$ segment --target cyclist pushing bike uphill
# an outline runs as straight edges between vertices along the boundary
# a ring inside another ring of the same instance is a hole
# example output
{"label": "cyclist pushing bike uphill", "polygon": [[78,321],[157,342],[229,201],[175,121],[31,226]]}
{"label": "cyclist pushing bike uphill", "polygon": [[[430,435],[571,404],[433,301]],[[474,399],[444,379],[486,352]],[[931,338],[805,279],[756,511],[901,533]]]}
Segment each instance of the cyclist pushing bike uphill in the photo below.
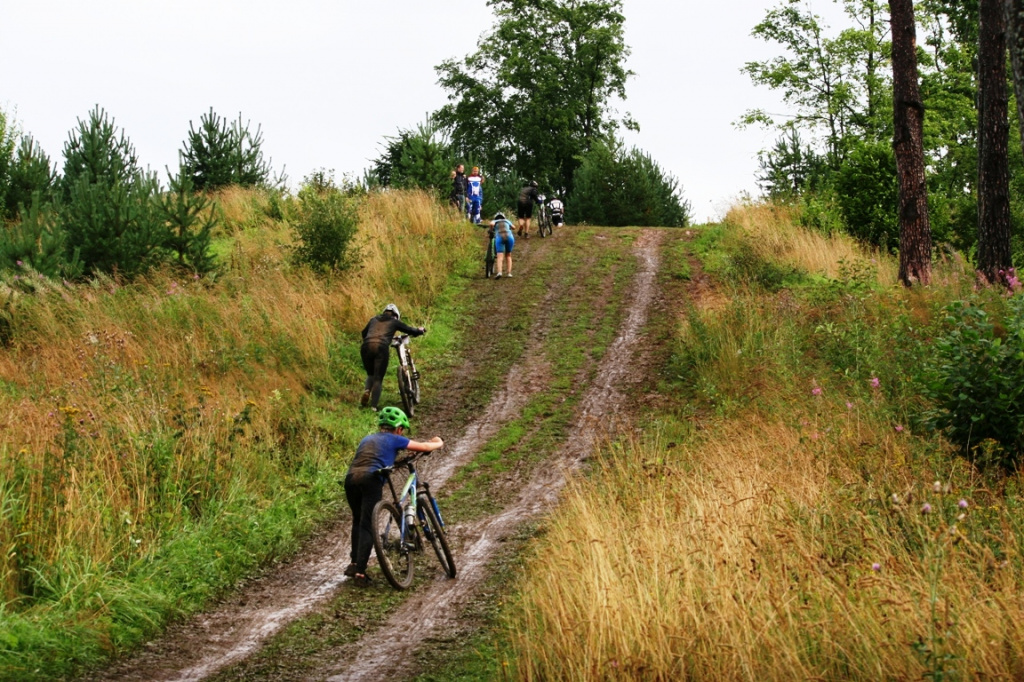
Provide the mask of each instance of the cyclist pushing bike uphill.
{"label": "cyclist pushing bike uphill", "polygon": [[413,327],[401,321],[398,308],[393,303],[389,303],[380,315],[373,317],[362,331],[361,357],[367,376],[361,402],[362,407],[369,406],[376,410],[382,388],[382,382],[388,368],[390,349],[395,335],[398,331],[417,338],[426,332],[425,327]]}
{"label": "cyclist pushing bike uphill", "polygon": [[[381,410],[378,419],[379,431],[364,437],[359,444],[344,481],[346,498],[352,513],[351,548],[351,562],[343,572],[361,586],[371,583],[366,573],[371,550],[377,545],[378,560],[389,579],[388,570],[398,565],[399,558],[385,570],[384,563],[392,553],[399,557],[408,554],[408,548],[403,538],[395,548],[390,547],[380,548],[381,538],[376,538],[375,518],[378,514],[378,508],[399,515],[393,504],[381,505],[385,480],[390,484],[388,473],[395,465],[400,451],[408,450],[414,453],[429,453],[444,446],[442,439],[436,436],[428,441],[411,440],[403,434],[409,427],[409,420],[401,409],[389,406]],[[428,489],[421,497],[420,512],[413,501],[412,515],[414,519],[422,516],[429,526],[436,517],[436,501],[431,500]],[[432,545],[443,532],[438,524],[436,531],[427,536]],[[450,565],[449,575],[454,575],[454,566],[448,551],[446,556]],[[409,558],[408,569],[408,586],[412,578],[412,566]],[[410,539],[418,531],[409,529]],[[399,529],[403,532],[406,528],[399,523]],[[419,492],[413,488],[412,496]]]}

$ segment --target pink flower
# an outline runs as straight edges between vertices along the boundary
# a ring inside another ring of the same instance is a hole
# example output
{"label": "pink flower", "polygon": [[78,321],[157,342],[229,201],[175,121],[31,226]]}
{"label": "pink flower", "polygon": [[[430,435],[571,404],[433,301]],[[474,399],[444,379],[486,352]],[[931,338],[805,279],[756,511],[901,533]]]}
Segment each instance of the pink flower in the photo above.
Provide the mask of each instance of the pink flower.
{"label": "pink flower", "polygon": [[921,509],[921,513],[923,514],[927,514],[931,513],[932,509],[931,505],[928,503],[923,504],[923,505]]}
{"label": "pink flower", "polygon": [[820,396],[822,394],[822,390],[821,388],[816,386],[812,390],[812,395],[816,396]]}
{"label": "pink flower", "polygon": [[901,425],[896,425],[895,427],[895,431],[898,432],[902,432],[904,429],[905,428]]}
{"label": "pink flower", "polygon": [[880,381],[878,377],[877,376],[873,376],[870,380],[871,387],[876,389],[880,387]]}
{"label": "pink flower", "polygon": [[872,570],[876,572],[880,572],[881,568],[881,564],[876,562],[872,564]]}
{"label": "pink flower", "polygon": [[968,502],[964,499],[960,499],[958,503],[958,507],[961,509],[967,509],[968,507]]}
{"label": "pink flower", "polygon": [[847,401],[846,404],[846,406],[848,410],[852,410],[853,406],[853,405],[851,402]]}

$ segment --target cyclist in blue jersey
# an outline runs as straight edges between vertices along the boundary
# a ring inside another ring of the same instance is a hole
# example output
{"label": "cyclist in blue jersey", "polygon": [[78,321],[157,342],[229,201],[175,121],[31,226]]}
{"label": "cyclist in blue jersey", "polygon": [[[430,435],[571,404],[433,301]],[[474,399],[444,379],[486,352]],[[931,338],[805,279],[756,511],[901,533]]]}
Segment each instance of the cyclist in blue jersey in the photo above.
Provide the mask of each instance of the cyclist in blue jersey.
{"label": "cyclist in blue jersey", "polygon": [[480,174],[479,168],[474,166],[471,175],[466,178],[467,186],[467,197],[469,205],[468,212],[469,220],[478,226],[481,222],[481,212],[483,197],[482,186],[484,179]]}
{"label": "cyclist in blue jersey", "polygon": [[382,498],[386,474],[382,474],[381,470],[394,465],[399,452],[404,449],[416,452],[431,452],[444,446],[443,440],[436,436],[428,441],[413,441],[403,434],[410,425],[407,415],[397,407],[387,406],[380,411],[378,419],[379,431],[364,437],[357,447],[355,455],[347,472],[344,483],[346,498],[352,514],[351,546],[350,563],[343,573],[364,587],[370,583],[366,570],[373,544],[372,513],[375,506]]}
{"label": "cyclist in blue jersey", "polygon": [[503,265],[507,258],[507,268],[505,268],[505,276],[512,277],[512,253],[515,242],[513,231],[513,224],[499,211],[491,222],[491,228],[494,232],[496,260],[495,269],[495,279],[501,278],[503,274]]}

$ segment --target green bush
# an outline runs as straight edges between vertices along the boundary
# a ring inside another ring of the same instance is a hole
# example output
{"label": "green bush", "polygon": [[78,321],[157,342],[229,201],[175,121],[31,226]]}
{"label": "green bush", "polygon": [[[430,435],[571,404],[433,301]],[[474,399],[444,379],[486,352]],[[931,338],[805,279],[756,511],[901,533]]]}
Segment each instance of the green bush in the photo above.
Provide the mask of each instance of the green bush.
{"label": "green bush", "polygon": [[344,270],[356,263],[358,256],[352,245],[352,240],[356,233],[358,221],[357,199],[347,196],[330,181],[325,183],[322,178],[307,178],[299,192],[299,218],[293,225],[297,243],[293,253],[294,262],[322,273]]}
{"label": "green bush", "polygon": [[836,173],[834,179],[837,200],[841,209],[849,233],[857,239],[889,251],[895,250],[899,246],[898,203],[898,189],[895,156],[891,143],[887,141],[874,143],[864,142],[852,149],[843,164]]}
{"label": "green bush", "polygon": [[997,320],[979,305],[958,301],[948,306],[946,322],[952,329],[935,343],[935,355],[926,372],[926,393],[934,405],[927,419],[932,426],[944,432],[950,440],[983,466],[993,464],[1011,471],[1018,466],[1024,446],[1024,295],[1017,294],[1007,301],[1004,319]]}

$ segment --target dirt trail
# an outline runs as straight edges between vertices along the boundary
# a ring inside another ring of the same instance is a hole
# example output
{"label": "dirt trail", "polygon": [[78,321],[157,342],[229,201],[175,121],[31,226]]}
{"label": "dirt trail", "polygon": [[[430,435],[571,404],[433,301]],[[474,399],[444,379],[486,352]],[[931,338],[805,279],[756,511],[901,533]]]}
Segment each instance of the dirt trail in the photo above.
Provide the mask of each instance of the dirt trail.
{"label": "dirt trail", "polygon": [[468,601],[486,575],[488,562],[501,542],[512,534],[522,522],[550,508],[565,481],[565,470],[576,466],[608,430],[610,421],[619,414],[623,402],[620,388],[633,365],[634,356],[643,351],[638,346],[656,290],[656,278],[659,261],[658,250],[663,232],[649,230],[640,233],[634,245],[634,253],[641,263],[630,289],[633,294],[633,304],[616,337],[600,363],[594,383],[587,388],[571,430],[576,436],[560,448],[554,459],[522,488],[518,497],[500,513],[460,529],[463,540],[458,556],[460,574],[456,580],[436,582],[412,596],[369,641],[359,641],[349,649],[358,651],[358,660],[350,660],[327,678],[330,682],[399,679],[413,652],[426,640],[440,632],[455,628],[461,605]]}
{"label": "dirt trail", "polygon": [[[136,656],[90,678],[98,682],[193,682],[205,679],[249,656],[285,625],[309,613],[330,598],[347,579],[340,574],[339,566],[348,564],[349,528],[347,519],[321,530],[306,543],[307,549],[293,560],[274,567],[208,612],[170,628],[163,638]],[[488,404],[453,442],[454,446],[437,454],[421,467],[427,479],[438,489],[529,402],[532,395],[545,387],[550,375],[542,354],[537,351],[544,342],[547,319],[541,314],[534,319],[521,360],[512,367]],[[559,292],[550,287],[537,310],[544,311]],[[527,252],[520,268],[529,267],[531,253]],[[423,432],[433,432],[429,421]],[[476,361],[486,361],[486,355]]]}

